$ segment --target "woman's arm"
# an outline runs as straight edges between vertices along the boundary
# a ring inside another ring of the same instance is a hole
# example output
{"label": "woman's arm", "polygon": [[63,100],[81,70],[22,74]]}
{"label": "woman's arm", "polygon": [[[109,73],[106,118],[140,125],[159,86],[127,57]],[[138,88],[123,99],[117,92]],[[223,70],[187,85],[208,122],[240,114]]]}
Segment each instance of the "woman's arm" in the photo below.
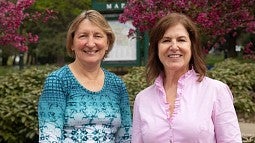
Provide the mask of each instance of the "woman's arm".
{"label": "woman's arm", "polygon": [[121,120],[121,126],[118,130],[116,140],[117,143],[130,143],[131,141],[131,131],[132,125],[131,116],[131,112],[130,107],[128,93],[125,85],[122,81],[121,85],[120,94],[120,101],[121,99],[120,104]]}
{"label": "woman's arm", "polygon": [[134,104],[133,115],[133,122],[132,137],[132,143],[143,143],[142,135],[141,130],[141,120],[139,111],[138,106],[139,108],[139,100],[141,99],[136,97]]}
{"label": "woman's arm", "polygon": [[222,86],[220,86],[220,89],[217,89],[217,94],[216,100],[214,105],[213,118],[215,129],[217,143],[240,143],[242,142],[241,137],[240,127],[239,126],[237,116],[234,108],[233,101],[233,97],[231,92],[229,88],[226,84],[222,84]]}
{"label": "woman's arm", "polygon": [[51,75],[46,79],[42,93],[39,99],[38,105],[38,109],[39,129],[39,142],[41,143],[45,142],[58,143],[62,142],[62,133],[64,121],[64,115],[66,104],[66,99],[64,93],[62,89],[63,89],[61,81],[58,77]]}

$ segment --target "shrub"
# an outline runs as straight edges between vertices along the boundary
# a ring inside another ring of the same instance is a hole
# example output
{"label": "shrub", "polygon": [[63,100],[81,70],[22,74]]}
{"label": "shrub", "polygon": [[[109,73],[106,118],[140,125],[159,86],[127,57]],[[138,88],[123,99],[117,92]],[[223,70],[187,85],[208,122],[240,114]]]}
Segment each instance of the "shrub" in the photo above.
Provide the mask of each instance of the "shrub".
{"label": "shrub", "polygon": [[24,143],[36,141],[38,137],[38,133],[37,110],[37,101],[41,91],[43,83],[48,73],[54,69],[55,69],[55,66],[46,66],[42,67],[33,67],[16,72],[5,75],[0,77],[0,83],[1,81],[0,90],[0,142],[17,143]]}
{"label": "shrub", "polygon": [[[38,98],[42,89],[43,83],[46,77],[49,73],[57,68],[56,66],[44,66],[42,67],[34,67],[30,68],[3,76],[0,76],[0,142],[17,143],[38,142],[38,130],[37,107]],[[229,59],[215,65],[213,69],[208,72],[208,76],[222,81],[228,84],[234,96],[234,103],[238,113],[245,113],[246,118],[247,117],[254,114],[255,110],[255,102],[251,95],[255,89],[255,65],[251,63],[240,63],[235,60]],[[126,84],[130,99],[131,105],[131,109],[133,109],[133,103],[136,95],[142,90],[148,86],[145,77],[145,67],[131,67],[128,73],[122,76],[123,79]]]}
{"label": "shrub", "polygon": [[225,61],[215,64],[214,68],[208,72],[208,76],[221,81],[227,84],[230,88],[233,94],[234,98],[234,104],[238,114],[244,116],[244,119],[249,119],[255,112],[255,98],[251,95],[254,95],[255,91],[255,64],[253,63],[241,63],[234,59],[226,59]]}
{"label": "shrub", "polygon": [[147,85],[145,75],[145,68],[143,67],[132,67],[128,72],[127,74],[126,74],[122,77],[125,83],[129,94],[130,102],[131,109],[133,109],[133,106],[136,95],[143,89],[147,87]]}

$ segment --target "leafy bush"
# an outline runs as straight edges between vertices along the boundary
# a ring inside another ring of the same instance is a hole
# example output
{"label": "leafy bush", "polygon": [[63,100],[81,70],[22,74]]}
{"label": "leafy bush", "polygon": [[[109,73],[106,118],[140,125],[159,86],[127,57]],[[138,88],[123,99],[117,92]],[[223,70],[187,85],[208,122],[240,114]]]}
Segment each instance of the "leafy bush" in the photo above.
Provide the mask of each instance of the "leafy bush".
{"label": "leafy bush", "polygon": [[[54,66],[45,66],[43,67],[34,67],[2,76],[0,76],[0,142],[7,143],[27,143],[38,142],[38,130],[37,107],[38,98],[42,89],[43,83],[48,73],[58,68]],[[245,113],[246,118],[247,117],[255,114],[255,102],[251,95],[255,90],[255,65],[250,63],[240,63],[232,59],[226,60],[215,65],[213,69],[208,72],[208,76],[222,81],[228,84],[232,91],[234,96],[234,102],[238,113]],[[145,67],[131,67],[128,73],[122,76],[123,79],[126,84],[128,92],[130,97],[131,107],[133,110],[133,104],[135,97],[140,91],[148,86],[145,77]]]}
{"label": "leafy bush", "polygon": [[147,87],[147,85],[145,75],[145,68],[143,67],[132,67],[128,72],[127,74],[126,74],[122,77],[125,83],[129,94],[130,102],[131,109],[133,109],[133,106],[136,95],[143,89]]}
{"label": "leafy bush", "polygon": [[34,67],[26,69],[16,72],[5,75],[0,77],[0,83],[1,81],[0,90],[0,142],[16,143],[31,142],[36,141],[38,137],[37,107],[37,101],[41,91],[43,83],[48,73],[54,69],[55,69],[55,66],[46,66],[42,67]]}
{"label": "leafy bush", "polygon": [[255,112],[255,95],[254,97],[255,89],[255,64],[253,63],[241,63],[234,59],[226,59],[225,61],[215,64],[214,68],[208,72],[208,76],[221,81],[227,84],[230,88],[233,94],[234,98],[234,104],[238,114],[244,116],[244,118],[251,118],[252,114],[253,116]]}

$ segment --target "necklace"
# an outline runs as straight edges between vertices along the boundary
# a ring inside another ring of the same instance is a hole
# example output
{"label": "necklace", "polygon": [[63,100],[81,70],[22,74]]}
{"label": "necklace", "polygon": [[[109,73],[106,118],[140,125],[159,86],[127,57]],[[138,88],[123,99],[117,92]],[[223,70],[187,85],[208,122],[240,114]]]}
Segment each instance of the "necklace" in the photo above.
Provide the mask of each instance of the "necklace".
{"label": "necklace", "polygon": [[83,73],[81,73],[81,76],[83,76],[85,80],[90,81],[96,81],[100,80],[101,72],[102,74],[101,70],[100,68],[97,72],[96,71],[94,75],[91,71],[91,73],[87,72],[87,74]]}
{"label": "necklace", "polygon": [[95,71],[87,71],[84,69],[78,68],[80,67],[76,67],[73,65],[71,65],[71,70],[73,74],[76,79],[82,86],[88,90],[95,92],[99,91],[103,88],[104,82],[104,73],[102,69],[100,68]]}

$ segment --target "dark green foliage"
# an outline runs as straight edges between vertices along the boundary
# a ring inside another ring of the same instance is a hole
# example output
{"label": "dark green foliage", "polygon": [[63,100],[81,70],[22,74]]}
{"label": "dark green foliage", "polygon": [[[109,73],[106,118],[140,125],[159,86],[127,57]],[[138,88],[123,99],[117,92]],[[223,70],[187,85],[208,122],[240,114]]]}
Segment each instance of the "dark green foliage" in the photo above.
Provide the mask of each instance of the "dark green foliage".
{"label": "dark green foliage", "polygon": [[[35,4],[31,7],[32,12],[33,11],[41,11],[45,9],[50,9],[57,13],[54,15],[57,19],[53,19],[46,23],[33,25],[31,27],[32,32],[37,33],[40,38],[38,43],[34,45],[36,47],[29,49],[29,53],[33,53],[37,60],[38,64],[47,64],[45,63],[52,64],[57,63],[58,65],[62,65],[64,61],[68,57],[66,53],[65,46],[66,33],[70,24],[72,20],[84,10],[91,9],[91,1],[89,0],[66,0],[62,1],[56,0],[36,0]],[[27,30],[27,25],[26,28]]]}
{"label": "dark green foliage", "polygon": [[[0,142],[7,143],[29,143],[38,142],[38,130],[37,107],[38,98],[42,89],[43,83],[47,75],[52,71],[58,67],[54,66],[44,66],[42,67],[33,67],[9,74],[5,74],[4,76],[0,76]],[[238,114],[244,114],[246,118],[255,114],[255,104],[254,97],[250,95],[255,91],[255,63],[240,63],[234,60],[226,60],[215,65],[213,69],[208,72],[208,76],[222,81],[228,84],[234,96],[234,103],[237,110]],[[122,77],[126,85],[130,97],[131,107],[133,110],[133,104],[135,97],[140,91],[148,86],[145,77],[145,67],[133,67]]]}
{"label": "dark green foliage", "polygon": [[145,74],[145,68],[143,67],[132,67],[128,72],[127,74],[123,76],[123,79],[127,87],[128,92],[129,94],[131,109],[133,109],[133,106],[136,95],[143,89],[147,87],[146,79]]}
{"label": "dark green foliage", "polygon": [[255,64],[253,63],[241,63],[236,60],[232,59],[228,59],[224,61],[216,64],[215,64],[214,68],[208,72],[208,76],[221,81],[229,85],[234,97],[234,104],[236,109],[239,114],[244,116],[244,118],[248,118],[255,114]]}
{"label": "dark green foliage", "polygon": [[34,67],[17,72],[16,72],[0,77],[0,83],[1,81],[0,88],[0,142],[17,143],[23,143],[32,142],[38,139],[38,133],[37,110],[37,101],[39,96],[42,89],[43,81],[44,83],[45,78],[49,72],[56,68],[55,66],[45,66],[40,68]]}

